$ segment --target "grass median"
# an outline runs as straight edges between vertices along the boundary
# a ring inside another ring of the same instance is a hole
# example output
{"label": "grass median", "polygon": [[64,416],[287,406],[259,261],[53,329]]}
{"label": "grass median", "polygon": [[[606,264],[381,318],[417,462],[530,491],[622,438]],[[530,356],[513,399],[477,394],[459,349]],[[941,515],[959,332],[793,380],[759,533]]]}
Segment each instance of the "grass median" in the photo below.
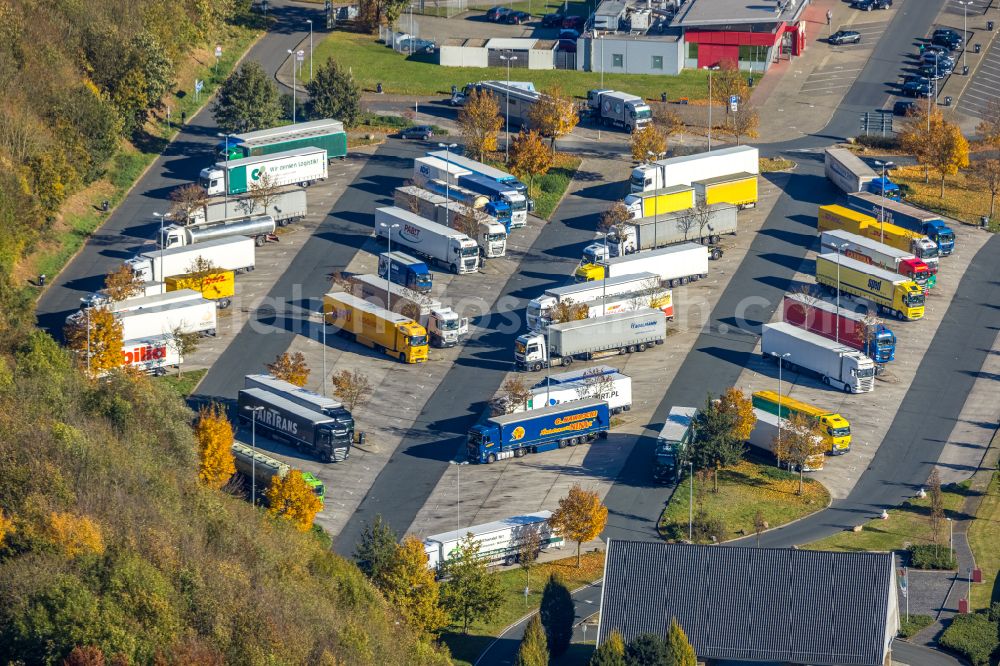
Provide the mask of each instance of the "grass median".
{"label": "grass median", "polygon": [[908,166],[893,169],[891,179],[903,188],[906,202],[965,223],[979,225],[981,216],[989,214],[990,194],[971,179],[965,171],[948,177],[945,183],[944,197],[940,196],[940,177],[932,169],[929,181],[925,183],[925,169],[920,166]]}
{"label": "grass median", "polygon": [[[364,90],[373,91],[380,82],[386,94],[429,96],[449,96],[452,83],[460,87],[472,81],[503,80],[508,76],[505,68],[443,67],[437,64],[437,55],[417,54],[409,57],[395,52],[370,35],[337,31],[331,34],[316,46],[315,61],[320,64],[333,56],[343,67],[349,67],[356,81]],[[650,99],[659,99],[661,92],[666,92],[670,100],[685,96],[692,100],[707,98],[707,73],[697,70],[686,70],[676,76],[654,76],[604,73],[604,88],[621,90]],[[600,74],[593,72],[554,70],[517,70],[515,79],[532,81],[537,89],[542,90],[558,84],[565,93],[584,99],[588,90],[598,87]]]}
{"label": "grass median", "polygon": [[[471,624],[467,635],[459,630],[444,633],[440,639],[449,647],[455,664],[472,664],[499,633],[525,615],[538,609],[541,601],[541,593],[550,575],[555,572],[560,575],[569,589],[573,590],[596,581],[603,576],[604,552],[593,552],[582,555],[581,566],[576,568],[576,556],[535,565],[530,570],[529,595],[524,597],[525,573],[519,567],[493,573],[500,579],[505,593],[504,603],[489,621]],[[576,548],[574,543],[568,543],[566,547],[567,552]]]}
{"label": "grass median", "polygon": [[192,393],[200,381],[208,371],[207,369],[198,369],[196,370],[182,371],[179,377],[175,372],[171,372],[161,377],[157,377],[153,380],[167,386],[179,396],[185,400]]}
{"label": "grass median", "polygon": [[721,534],[713,534],[719,542],[755,534],[754,520],[758,510],[769,528],[774,528],[823,509],[828,505],[830,496],[823,484],[805,477],[802,495],[798,494],[798,474],[782,470],[770,465],[744,461],[734,467],[719,471],[718,492],[713,491],[714,483],[710,476],[705,482],[695,479],[695,491],[691,492],[691,479],[688,475],[678,486],[660,517],[659,530],[662,536],[670,540],[685,540],[688,534],[689,498],[693,493],[695,517],[702,510],[709,519],[721,521]]}
{"label": "grass median", "polygon": [[998,582],[998,570],[1000,570],[1000,473],[995,472],[977,513],[976,519],[970,527],[968,535],[969,542],[974,554],[976,563],[983,573],[983,584],[974,585],[972,591],[972,608],[977,609],[985,609],[990,607],[991,602],[1000,602],[1000,582]]}

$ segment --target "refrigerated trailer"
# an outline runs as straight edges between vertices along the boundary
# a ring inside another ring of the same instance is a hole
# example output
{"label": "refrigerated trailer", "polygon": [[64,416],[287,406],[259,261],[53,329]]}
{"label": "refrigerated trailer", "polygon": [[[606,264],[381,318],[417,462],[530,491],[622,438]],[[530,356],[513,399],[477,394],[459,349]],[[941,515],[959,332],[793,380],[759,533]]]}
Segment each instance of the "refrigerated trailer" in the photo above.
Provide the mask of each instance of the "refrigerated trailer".
{"label": "refrigerated trailer", "polygon": [[479,246],[465,234],[397,207],[383,207],[375,210],[375,234],[381,238],[391,238],[393,242],[417,254],[449,268],[454,274],[464,274],[476,272],[479,268]]}
{"label": "refrigerated trailer", "polygon": [[199,298],[117,313],[115,315],[122,327],[122,339],[130,340],[173,334],[197,333],[214,336],[217,329],[217,308],[214,302]]}
{"label": "refrigerated trailer", "polygon": [[243,219],[253,216],[272,216],[279,227],[301,220],[307,213],[307,197],[304,189],[297,186],[289,186],[278,190],[268,201],[265,209],[262,204],[249,195],[230,197],[214,197],[194,208],[186,216],[167,215],[172,223],[182,226],[201,225]]}
{"label": "refrigerated trailer", "polygon": [[606,260],[608,254],[612,258],[676,244],[693,242],[710,244],[708,251],[710,260],[718,260],[723,254],[722,248],[713,245],[720,242],[722,234],[733,235],[737,234],[737,208],[729,204],[714,204],[701,208],[691,208],[665,215],[637,219],[611,230],[604,241],[592,243],[584,248],[582,263],[596,264]]}
{"label": "refrigerated trailer", "polygon": [[547,289],[542,295],[531,300],[527,306],[526,315],[528,329],[539,331],[549,325],[551,309],[562,302],[584,303],[603,298],[613,298],[627,294],[652,291],[659,287],[659,278],[655,273],[640,272],[601,280],[576,283],[560,287]]}
{"label": "refrigerated trailer", "polygon": [[878,363],[883,364],[894,360],[894,355],[896,339],[893,331],[883,324],[871,321],[867,314],[851,311],[844,303],[839,306],[816,297],[799,294],[785,294],[783,301],[783,320],[794,325],[829,339],[843,343],[861,351]]}
{"label": "refrigerated trailer", "polygon": [[826,177],[845,193],[852,193],[865,190],[868,184],[877,177],[875,171],[851,151],[843,148],[826,148],[824,155],[824,169]]}
{"label": "refrigerated trailer", "polygon": [[632,193],[654,190],[679,185],[691,185],[696,181],[739,173],[759,174],[759,149],[749,146],[735,146],[727,148],[676,157],[638,166],[632,171],[630,187]]}
{"label": "refrigerated trailer", "polygon": [[661,310],[640,309],[629,312],[550,325],[546,334],[525,333],[516,338],[514,352],[515,364],[518,369],[535,371],[552,366],[570,366],[575,359],[588,360],[607,354],[620,354],[641,352],[657,344],[662,344],[666,336],[666,320]]}
{"label": "refrigerated trailer", "polygon": [[926,263],[916,257],[911,253],[860,235],[841,230],[822,231],[820,238],[821,248],[826,251],[840,252],[846,257],[884,269],[912,280],[923,288],[932,288],[936,283],[936,276],[932,273]]}
{"label": "refrigerated trailer", "polygon": [[211,264],[215,269],[239,272],[253,270],[255,263],[255,241],[243,235],[207,241],[190,246],[175,247],[162,250],[150,250],[136,255],[125,262],[138,277],[145,281],[163,282],[168,277],[190,273],[197,268],[198,259]]}
{"label": "refrigerated trailer", "polygon": [[824,383],[849,393],[871,392],[874,388],[875,365],[872,360],[856,349],[830,340],[784,322],[763,325],[761,340],[761,352],[764,359],[781,361],[787,368],[809,371],[820,377]]}
{"label": "refrigerated trailer", "polygon": [[552,511],[541,511],[534,513],[522,515],[429,536],[424,540],[425,552],[427,556],[427,566],[441,575],[446,575],[448,563],[463,541],[470,535],[480,546],[477,558],[489,565],[508,565],[517,563],[524,540],[537,536],[541,551],[562,547],[563,540],[548,522],[552,515]]}
{"label": "refrigerated trailer", "polygon": [[513,405],[514,412],[527,411],[593,398],[606,401],[613,415],[632,409],[632,389],[630,377],[616,371],[609,373],[591,369],[584,369],[553,376],[550,382],[541,382],[531,389],[531,394],[525,405]]}
{"label": "refrigerated trailer", "polygon": [[[754,413],[756,417],[756,422],[747,443],[775,456],[775,448],[781,429],[787,430],[790,425],[788,421],[764,410],[755,408]],[[825,462],[825,456],[821,453],[809,456],[803,467],[803,471],[817,471],[823,469]]]}
{"label": "refrigerated trailer", "polygon": [[265,174],[270,178],[270,185],[277,187],[296,184],[304,187],[328,177],[327,150],[309,147],[272,154],[218,162],[212,167],[203,168],[199,175],[199,182],[209,196],[224,194],[237,195],[252,191],[255,184],[260,183]]}
{"label": "refrigerated trailer", "polygon": [[576,282],[585,282],[640,272],[650,272],[656,274],[662,285],[672,287],[684,285],[691,281],[695,281],[708,276],[708,263],[711,250],[703,245],[688,242],[614,258],[597,264],[583,264],[576,269],[574,275]]}

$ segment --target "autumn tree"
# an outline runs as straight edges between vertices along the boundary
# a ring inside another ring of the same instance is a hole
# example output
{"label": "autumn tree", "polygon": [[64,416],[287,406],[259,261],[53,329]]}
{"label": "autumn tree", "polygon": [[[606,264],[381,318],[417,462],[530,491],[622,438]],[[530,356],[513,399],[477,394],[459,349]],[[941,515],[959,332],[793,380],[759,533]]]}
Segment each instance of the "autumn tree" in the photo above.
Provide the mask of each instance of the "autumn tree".
{"label": "autumn tree", "polygon": [[552,573],[545,586],[540,604],[539,613],[545,632],[549,649],[553,657],[561,656],[567,649],[572,638],[575,610],[570,590],[560,576],[556,573]]}
{"label": "autumn tree", "polygon": [[551,153],[555,152],[555,143],[558,138],[570,133],[579,122],[579,116],[575,104],[570,96],[564,94],[559,86],[554,86],[540,96],[539,100],[530,108],[528,118],[530,126],[538,131],[540,135],[550,138]]}
{"label": "autumn tree", "polygon": [[317,68],[313,80],[309,81],[305,86],[309,96],[310,115],[315,118],[336,118],[348,126],[356,125],[361,114],[361,91],[351,72],[343,68],[331,57]]}
{"label": "autumn tree", "polygon": [[106,662],[104,654],[102,650],[96,646],[76,646],[62,663],[62,666],[105,666]]}
{"label": "autumn tree", "polygon": [[527,409],[527,404],[532,396],[532,390],[521,376],[514,376],[505,380],[500,389],[496,404],[499,409],[500,413],[506,414],[513,413],[518,406],[522,409]]}
{"label": "autumn tree", "polygon": [[273,79],[267,73],[258,61],[244,61],[237,70],[232,73],[220,87],[212,109],[215,121],[222,130],[233,133],[255,131],[276,126],[282,115],[279,92]]}
{"label": "autumn tree", "polygon": [[143,282],[141,276],[132,270],[128,264],[123,263],[116,269],[109,272],[105,277],[105,286],[104,290],[111,302],[119,302],[143,293]]}
{"label": "autumn tree", "polygon": [[259,209],[261,215],[266,215],[270,214],[270,206],[280,194],[281,188],[277,183],[276,179],[266,170],[261,170],[257,179],[251,181],[248,185],[248,194],[246,200],[250,205],[247,214],[252,214]]}
{"label": "autumn tree", "polygon": [[472,89],[467,97],[458,119],[467,150],[476,155],[479,161],[483,161],[488,153],[497,151],[498,135],[503,122],[497,97],[489,91]]}
{"label": "autumn tree", "polygon": [[374,387],[366,375],[358,370],[348,370],[344,369],[332,374],[331,380],[335,396],[352,412],[358,407],[362,406],[368,402],[374,391]]}
{"label": "autumn tree", "polygon": [[760,539],[761,533],[769,526],[761,510],[758,508],[755,513],[753,519],[753,526],[756,537],[756,545],[760,547]]}
{"label": "autumn tree", "polygon": [[537,130],[531,130],[526,132],[522,130],[512,142],[510,152],[510,162],[509,166],[515,175],[529,180],[529,191],[534,191],[533,182],[534,177],[546,175],[553,163],[553,158],[551,153],[544,144]]}
{"label": "autumn tree", "polygon": [[932,471],[927,482],[927,491],[930,501],[930,506],[929,519],[932,542],[936,545],[940,545],[945,516],[944,511],[941,479],[938,469],[935,467]]}
{"label": "autumn tree", "polygon": [[990,193],[990,200],[988,217],[992,220],[994,216],[996,198],[1000,188],[1000,159],[990,158],[984,158],[971,161],[970,177],[984,189]]}
{"label": "autumn tree", "polygon": [[444,607],[463,628],[463,633],[468,633],[469,622],[490,616],[502,606],[504,593],[500,579],[490,574],[487,568],[487,562],[479,556],[481,545],[470,533],[461,541],[445,564],[444,573],[448,579],[442,589],[442,602]]}
{"label": "autumn tree", "polygon": [[943,198],[946,176],[957,174],[959,169],[969,166],[969,146],[968,142],[957,125],[948,121],[939,113],[936,120],[932,116],[932,128],[931,141],[926,147],[923,157],[926,163],[940,175],[940,191],[939,196]]}
{"label": "autumn tree", "polygon": [[[517,556],[519,565],[525,573],[526,589],[530,586],[530,570],[539,557],[542,547],[542,536],[538,525],[525,525],[517,536],[518,540]],[[0,543],[2,543],[2,523],[0,523]]]}
{"label": "autumn tree", "polygon": [[667,637],[667,650],[670,657],[668,663],[672,666],[697,666],[697,657],[694,649],[686,635],[683,629],[677,621],[675,617],[672,617],[670,626]]}
{"label": "autumn tree", "polygon": [[358,23],[367,33],[374,33],[380,25],[392,25],[397,21],[408,4],[407,0],[361,0],[358,5]]}
{"label": "autumn tree", "polygon": [[185,357],[195,352],[201,344],[201,335],[197,332],[190,332],[186,331],[183,325],[178,325],[171,331],[169,336],[165,340],[165,344],[173,351],[177,354],[178,358],[176,376],[180,377],[182,372],[182,368]]}
{"label": "autumn tree", "polygon": [[614,203],[601,214],[598,228],[605,233],[614,236],[619,239],[625,238],[626,232],[626,228],[634,218],[628,207],[623,200]]}
{"label": "autumn tree", "polygon": [[695,468],[712,472],[714,479],[714,492],[718,492],[718,470],[738,464],[745,452],[743,441],[736,436],[737,428],[737,415],[734,411],[721,408],[720,402],[708,396],[705,405],[697,414],[693,423],[693,435],[691,444],[686,451]]}
{"label": "autumn tree", "polygon": [[205,189],[196,183],[188,183],[172,190],[170,194],[171,205],[170,214],[171,219],[181,224],[187,224],[195,212],[200,209],[207,203],[208,197]]}
{"label": "autumn tree", "polygon": [[305,481],[300,470],[291,470],[283,479],[275,478],[268,489],[266,495],[268,502],[268,513],[272,516],[287,519],[299,530],[304,532],[311,529],[316,515],[323,509],[322,501]]}
{"label": "autumn tree", "polygon": [[730,112],[731,120],[730,125],[731,131],[738,146],[743,136],[749,139],[759,138],[759,114],[755,106],[750,102],[748,98],[745,98],[738,104],[736,112]]}
{"label": "autumn tree", "polygon": [[577,568],[581,563],[581,551],[582,543],[596,538],[605,527],[608,515],[608,508],[604,505],[596,492],[584,490],[579,484],[574,484],[566,497],[560,500],[558,509],[554,512],[549,521],[550,525],[565,537],[577,542]]}
{"label": "autumn tree", "polygon": [[64,338],[69,349],[76,353],[92,376],[99,376],[121,367],[124,361],[122,351],[122,324],[107,307],[92,307],[74,315],[64,326]]}
{"label": "autumn tree", "polygon": [[91,554],[102,554],[105,550],[105,541],[101,527],[96,521],[85,515],[66,512],[51,512],[48,517],[47,536],[51,543],[57,548],[69,559],[73,559],[79,556]]}
{"label": "autumn tree", "polygon": [[589,315],[589,306],[585,303],[575,303],[572,298],[567,298],[552,306],[551,305],[549,318],[551,323],[554,324],[587,319]]}
{"label": "autumn tree", "polygon": [[381,514],[377,514],[371,524],[366,523],[362,531],[361,538],[354,548],[354,560],[358,567],[376,586],[381,587],[392,566],[396,551],[397,537],[391,528],[382,518]]}
{"label": "autumn tree", "polygon": [[0,510],[0,547],[1,549],[7,536],[16,532],[16,528],[12,517],[6,515],[1,507]]}
{"label": "autumn tree", "polygon": [[790,468],[797,468],[799,473],[799,480],[797,494],[801,495],[803,491],[803,471],[809,465],[809,461],[823,455],[825,451],[823,440],[824,429],[820,421],[794,412],[784,423],[780,435],[775,437],[774,448],[774,454],[778,460],[786,462]]}
{"label": "autumn tree", "polygon": [[549,653],[546,635],[539,614],[534,614],[527,626],[514,661],[515,666],[547,666],[549,662]]}
{"label": "autumn tree", "polygon": [[733,434],[735,438],[741,441],[748,440],[757,421],[751,398],[741,390],[735,387],[728,387],[720,398],[719,409],[730,412],[734,415],[734,423]]}
{"label": "autumn tree", "polygon": [[423,542],[413,535],[407,535],[396,548],[390,565],[381,578],[381,588],[391,606],[397,609],[410,626],[422,635],[436,635],[447,623],[447,616],[440,604],[439,597],[440,590],[433,571],[427,567],[427,556]]}
{"label": "autumn tree", "polygon": [[626,666],[625,657],[625,645],[622,636],[617,630],[613,630],[603,642],[596,648],[589,661],[588,666]]}
{"label": "autumn tree", "polygon": [[198,443],[199,463],[199,480],[207,486],[218,489],[225,485],[236,471],[232,447],[234,440],[233,428],[222,406],[214,402],[200,408],[195,428],[195,436]]}
{"label": "autumn tree", "polygon": [[982,113],[980,122],[977,126],[977,132],[982,138],[983,142],[991,146],[994,151],[1000,151],[1000,98],[993,97],[987,104]]}
{"label": "autumn tree", "polygon": [[310,373],[310,369],[306,363],[304,355],[300,352],[295,352],[291,354],[286,352],[279,355],[274,362],[264,365],[268,372],[275,377],[300,387],[305,386]]}
{"label": "autumn tree", "polygon": [[630,139],[632,156],[636,162],[645,162],[653,156],[660,158],[667,153],[667,142],[666,137],[655,123],[649,123],[644,127],[633,132]]}

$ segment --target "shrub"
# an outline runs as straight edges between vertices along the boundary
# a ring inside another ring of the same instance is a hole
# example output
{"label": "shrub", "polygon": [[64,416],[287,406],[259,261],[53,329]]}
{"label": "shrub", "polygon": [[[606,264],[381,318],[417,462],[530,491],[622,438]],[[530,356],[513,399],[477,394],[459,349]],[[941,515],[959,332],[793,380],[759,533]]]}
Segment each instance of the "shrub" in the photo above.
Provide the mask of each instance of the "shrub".
{"label": "shrub", "polygon": [[878,135],[863,135],[855,138],[855,143],[866,147],[880,149],[897,149],[901,147],[898,140],[895,136],[889,137],[885,137]]}
{"label": "shrub", "polygon": [[924,569],[947,570],[956,568],[956,562],[949,549],[938,545],[914,545],[909,548],[910,558],[910,566],[919,569]]}
{"label": "shrub", "polygon": [[975,666],[985,666],[989,664],[990,656],[997,647],[998,640],[997,636],[998,626],[997,622],[990,621],[986,613],[977,613],[968,615],[956,615],[939,640],[941,645],[960,654],[965,657]]}
{"label": "shrub", "polygon": [[692,537],[695,542],[710,542],[714,536],[718,540],[724,539],[726,533],[723,521],[717,517],[713,517],[703,510],[698,510],[693,517],[692,530]]}
{"label": "shrub", "polygon": [[926,627],[933,623],[933,618],[927,615],[910,615],[908,620],[901,619],[899,635],[904,638],[908,638],[913,636]]}

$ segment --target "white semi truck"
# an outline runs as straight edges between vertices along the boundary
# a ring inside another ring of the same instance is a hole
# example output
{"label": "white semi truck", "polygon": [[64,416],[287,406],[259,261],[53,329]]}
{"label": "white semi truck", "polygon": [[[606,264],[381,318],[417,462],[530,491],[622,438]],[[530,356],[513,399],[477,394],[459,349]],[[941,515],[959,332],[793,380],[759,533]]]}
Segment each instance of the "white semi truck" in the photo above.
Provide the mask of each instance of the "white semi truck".
{"label": "white semi truck", "polygon": [[[779,435],[779,429],[786,431],[790,428],[789,421],[769,412],[758,408],[754,408],[756,419],[754,427],[748,440],[749,444],[774,455]],[[824,453],[818,453],[809,457],[803,467],[803,471],[817,471],[822,469],[825,461]],[[817,441],[821,441],[821,437],[817,436]]]}
{"label": "white semi truck", "polygon": [[538,409],[568,402],[593,398],[606,401],[613,414],[629,411],[632,405],[632,389],[631,378],[613,368],[606,372],[607,366],[595,366],[597,367],[571,371],[552,376],[548,381],[543,380],[533,387],[526,405],[514,405],[514,412]]}
{"label": "white semi truck", "polygon": [[589,90],[588,95],[588,106],[597,122],[606,126],[622,127],[631,132],[642,129],[652,122],[652,112],[649,106],[641,97],[623,92],[608,90]]}
{"label": "white semi truck", "polygon": [[782,322],[763,325],[761,340],[761,353],[765,359],[780,360],[788,370],[800,369],[818,375],[824,383],[849,393],[873,392],[876,370],[875,363],[862,352],[844,344],[833,341],[790,324]]}
{"label": "white semi truck", "polygon": [[199,257],[217,269],[240,272],[253,270],[255,263],[255,241],[249,237],[238,236],[208,241],[191,246],[183,246],[160,250],[152,250],[140,253],[124,262],[145,282],[153,281],[162,282],[168,277],[190,273]]}
{"label": "white semi truck", "polygon": [[165,373],[167,368],[179,365],[182,360],[177,347],[173,342],[173,335],[169,334],[154,336],[139,339],[127,340],[122,343],[123,367],[148,374],[161,375]]}
{"label": "white semi truck", "polygon": [[215,302],[205,299],[192,300],[127,311],[115,314],[122,326],[122,338],[127,341],[178,333],[198,333],[214,337],[217,327],[217,310]]}
{"label": "white semi truck", "polygon": [[660,189],[680,185],[691,185],[695,182],[737,173],[759,174],[759,150],[751,146],[736,146],[690,155],[675,157],[638,166],[633,169],[630,184],[630,188],[633,193]]}
{"label": "white semi truck", "polygon": [[662,344],[666,336],[666,320],[662,311],[653,309],[641,309],[630,312],[549,325],[546,334],[529,333],[520,335],[515,341],[514,358],[518,369],[535,371],[552,366],[570,366],[575,359],[590,360],[604,355],[642,352],[656,344]]}
{"label": "white semi truck", "polygon": [[469,334],[468,319],[460,317],[452,308],[443,306],[440,301],[375,275],[367,274],[351,275],[352,291],[355,296],[384,308],[408,317],[421,324],[428,332],[432,344],[437,347],[452,347],[464,340]]}
{"label": "white semi truck", "polygon": [[304,187],[328,177],[327,150],[307,147],[276,153],[218,162],[213,166],[202,169],[199,175],[199,183],[209,196],[228,194],[232,196],[250,192],[265,174],[270,178],[270,185],[278,187],[295,184]]}
{"label": "white semi truck", "polygon": [[378,237],[391,239],[394,245],[399,245],[408,249],[413,253],[422,256],[448,268],[455,274],[464,274],[477,272],[479,268],[479,246],[465,234],[428,220],[406,210],[395,207],[376,208],[375,219],[375,232]]}
{"label": "white semi truck", "polygon": [[265,211],[263,202],[255,201],[251,195],[228,197],[212,197],[203,204],[190,211],[186,217],[167,215],[172,223],[182,226],[200,225],[247,218],[253,216],[261,216],[270,215],[280,227],[302,220],[307,213],[307,199],[305,190],[297,185],[279,189],[267,202]]}
{"label": "white semi truck", "polygon": [[583,303],[606,297],[611,298],[626,294],[653,290],[658,288],[658,278],[654,273],[644,272],[588,282],[576,283],[546,290],[542,295],[531,300],[527,306],[526,315],[528,328],[535,331],[540,331],[550,324],[550,309],[563,302]]}
{"label": "white semi truck", "polygon": [[477,230],[474,238],[479,246],[482,254],[485,258],[497,258],[505,255],[507,236],[506,228],[494,218],[481,210],[477,210],[420,187],[412,186],[397,187],[394,193],[394,202],[397,207],[415,212],[425,218],[455,229],[459,219],[470,218],[477,221]]}
{"label": "white semi truck", "polygon": [[854,193],[867,190],[868,184],[877,178],[877,173],[856,155],[847,149],[839,148],[827,148],[824,153],[824,170],[826,177],[845,193]]}
{"label": "white semi truck", "polygon": [[163,248],[182,247],[202,243],[207,241],[242,236],[252,238],[257,246],[261,246],[269,240],[277,240],[274,235],[277,225],[275,220],[270,216],[260,216],[247,218],[233,219],[197,225],[182,226],[173,224],[163,228],[158,240],[158,246]]}
{"label": "white semi truck", "polygon": [[489,565],[513,564],[517,561],[520,548],[528,534],[538,534],[541,548],[544,552],[553,547],[562,548],[563,538],[547,523],[553,514],[549,510],[536,513],[521,515],[430,536],[424,540],[428,568],[442,574],[446,573],[447,563],[462,542],[471,533],[473,540],[481,544],[480,557]]}
{"label": "white semi truck", "polygon": [[[737,234],[737,207],[727,204],[712,204],[702,209],[694,208],[663,215],[637,219],[610,231],[605,242],[596,242],[585,247],[583,255],[584,263],[598,263],[610,257],[617,257],[684,242],[705,242],[713,244],[720,242],[722,234],[733,235]],[[716,261],[724,254],[720,247],[709,247],[709,258]]]}
{"label": "white semi truck", "polygon": [[574,274],[576,282],[588,282],[621,275],[628,275],[640,272],[649,272],[655,274],[663,286],[675,287],[706,277],[708,273],[708,263],[711,249],[703,245],[688,242],[629,255],[611,258],[604,262],[594,264],[584,263],[577,268]]}
{"label": "white semi truck", "polygon": [[471,171],[447,161],[435,157],[425,156],[414,159],[413,174],[413,180],[416,185],[423,187],[427,181],[436,181],[445,182],[452,186],[456,186],[460,177],[470,175]]}

